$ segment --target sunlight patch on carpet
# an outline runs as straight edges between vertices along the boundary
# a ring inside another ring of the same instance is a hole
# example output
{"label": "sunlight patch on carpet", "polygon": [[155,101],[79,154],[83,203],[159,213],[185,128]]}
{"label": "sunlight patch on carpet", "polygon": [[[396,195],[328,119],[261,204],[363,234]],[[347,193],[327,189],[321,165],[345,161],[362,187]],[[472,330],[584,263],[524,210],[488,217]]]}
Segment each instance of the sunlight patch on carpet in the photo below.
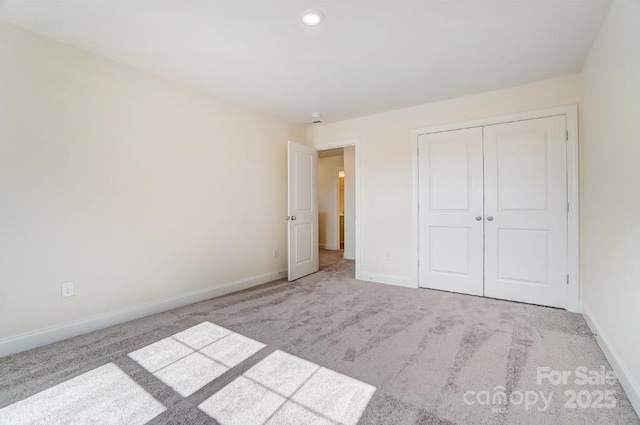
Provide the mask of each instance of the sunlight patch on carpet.
{"label": "sunlight patch on carpet", "polygon": [[167,385],[184,397],[189,396],[265,347],[264,344],[209,322],[204,322],[186,330],[130,353],[128,356]]}
{"label": "sunlight patch on carpet", "polygon": [[368,384],[284,352],[277,350],[201,404],[199,408],[222,425],[244,425],[309,424],[356,425],[375,392],[376,388]]}
{"label": "sunlight patch on carpet", "polygon": [[52,387],[0,410],[0,424],[9,424],[53,423],[60,424],[70,423],[95,424],[114,424],[143,425],[167,409],[114,364],[109,363]]}

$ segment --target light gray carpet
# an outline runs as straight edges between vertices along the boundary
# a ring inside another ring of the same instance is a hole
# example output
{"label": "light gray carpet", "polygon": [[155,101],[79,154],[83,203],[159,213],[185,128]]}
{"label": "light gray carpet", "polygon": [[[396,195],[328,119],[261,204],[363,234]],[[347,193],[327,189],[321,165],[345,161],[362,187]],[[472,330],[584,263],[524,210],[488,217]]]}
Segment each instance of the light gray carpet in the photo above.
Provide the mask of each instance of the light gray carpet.
{"label": "light gray carpet", "polygon": [[[354,263],[340,258],[338,252],[324,252],[321,258],[321,272],[294,282],[280,281],[88,334],[0,360],[0,410],[19,401],[45,403],[47,393],[28,398],[62,383],[51,392],[56,393],[75,377],[86,384],[86,373],[112,363],[165,407],[149,424],[216,424],[206,412],[219,408],[215,401],[235,392],[242,379],[255,373],[276,350],[309,362],[332,374],[373,386],[375,390],[360,419],[361,424],[640,424],[621,387],[616,383],[576,384],[575,368],[598,371],[609,366],[581,316],[560,310],[422,289],[410,289],[354,280]],[[213,380],[201,387],[183,379],[175,388],[165,383],[182,377],[162,377],[140,366],[145,360],[129,354],[207,321],[263,344],[246,353],[240,363],[211,376]],[[547,380],[537,383],[537,367],[572,372],[566,384],[553,385]],[[284,423],[305,423],[292,406],[277,413]],[[492,404],[492,397],[500,388],[513,397],[513,404]],[[135,389],[127,387],[134,399],[153,406],[157,405]],[[574,409],[567,391],[583,392]],[[598,400],[606,391],[613,392],[613,400]],[[519,394],[529,398],[529,403],[517,403]],[[545,411],[542,396],[551,398]]]}

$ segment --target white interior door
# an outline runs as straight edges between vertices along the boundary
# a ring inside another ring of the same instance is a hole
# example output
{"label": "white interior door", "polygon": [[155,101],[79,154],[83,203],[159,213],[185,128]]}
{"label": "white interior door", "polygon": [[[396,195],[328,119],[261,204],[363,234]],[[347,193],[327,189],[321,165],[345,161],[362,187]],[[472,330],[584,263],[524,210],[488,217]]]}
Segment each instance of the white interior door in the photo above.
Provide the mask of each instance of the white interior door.
{"label": "white interior door", "polygon": [[566,307],[569,295],[567,281],[567,187],[566,152],[566,116],[558,116],[496,125],[486,126],[484,131],[485,199],[485,296],[557,307]]}
{"label": "white interior door", "polygon": [[429,288],[478,295],[483,295],[483,186],[482,127],[418,136],[419,138],[419,286]]}
{"label": "white interior door", "polygon": [[318,220],[317,197],[317,166],[318,156],[317,151],[313,148],[289,141],[288,148],[288,280],[291,281],[315,272],[319,270]]}

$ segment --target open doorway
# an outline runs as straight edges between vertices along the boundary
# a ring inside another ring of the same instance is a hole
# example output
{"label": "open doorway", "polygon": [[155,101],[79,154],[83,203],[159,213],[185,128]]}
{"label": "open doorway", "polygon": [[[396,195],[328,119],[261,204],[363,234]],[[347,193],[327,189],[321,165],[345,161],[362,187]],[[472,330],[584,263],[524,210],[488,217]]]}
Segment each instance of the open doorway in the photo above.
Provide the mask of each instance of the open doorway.
{"label": "open doorway", "polygon": [[[287,181],[287,228],[288,244],[287,257],[289,282],[316,272],[322,268],[323,257],[335,260],[333,264],[345,276],[359,277],[358,262],[360,248],[359,237],[359,139],[352,139],[343,141],[319,144],[312,147],[288,140]],[[322,157],[338,157],[333,161],[339,166],[328,173],[324,169],[319,173],[318,167],[320,152],[333,151],[322,153]],[[319,187],[328,188],[332,204],[335,200],[336,206],[320,210],[319,205]],[[342,211],[339,205],[340,170],[344,172],[344,202]],[[344,230],[343,249],[340,249],[340,212],[343,216]],[[323,238],[320,242],[320,221],[322,221]],[[329,226],[334,230],[326,231]],[[323,182],[319,184],[321,174]],[[329,183],[325,184],[325,176]]]}
{"label": "open doorway", "polygon": [[356,250],[355,207],[356,203],[355,188],[355,147],[349,146],[319,151],[318,162],[318,185],[319,243],[321,268],[325,265],[334,264],[339,261],[356,259]]}

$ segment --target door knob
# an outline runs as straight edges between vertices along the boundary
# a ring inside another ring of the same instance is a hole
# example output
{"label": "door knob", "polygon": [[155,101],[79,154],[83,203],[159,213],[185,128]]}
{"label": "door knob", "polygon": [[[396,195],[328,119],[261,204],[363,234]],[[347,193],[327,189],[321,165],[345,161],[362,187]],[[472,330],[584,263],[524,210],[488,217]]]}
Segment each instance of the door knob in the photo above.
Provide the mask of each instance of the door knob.
{"label": "door knob", "polygon": [[286,216],[286,219],[287,221],[290,220],[290,216]]}
{"label": "door knob", "polygon": [[476,221],[480,221],[482,220],[482,216],[476,216],[475,219]]}
{"label": "door knob", "polygon": [[295,216],[291,216],[291,220],[295,220],[298,218]]}
{"label": "door knob", "polygon": [[493,216],[490,216],[488,217],[487,218],[488,221],[493,221]]}

